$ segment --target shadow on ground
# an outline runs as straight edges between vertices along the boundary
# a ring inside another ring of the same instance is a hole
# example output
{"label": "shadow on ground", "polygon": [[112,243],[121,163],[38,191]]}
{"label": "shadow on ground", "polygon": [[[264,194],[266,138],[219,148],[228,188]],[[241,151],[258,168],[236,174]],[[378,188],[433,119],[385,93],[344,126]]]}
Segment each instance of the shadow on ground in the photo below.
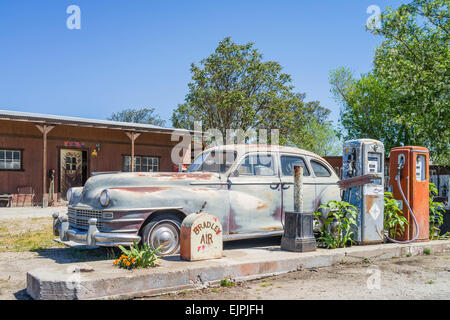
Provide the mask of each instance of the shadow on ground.
{"label": "shadow on ground", "polygon": [[104,247],[96,248],[74,248],[71,247],[67,248],[50,248],[31,250],[37,253],[42,257],[54,260],[55,262],[60,264],[69,263],[85,262],[116,259],[119,255],[120,251],[118,248],[102,248]]}
{"label": "shadow on ground", "polygon": [[224,246],[223,249],[225,250],[248,249],[248,248],[269,250],[276,246],[280,246],[281,240],[281,236],[276,236],[272,237],[260,238],[254,239],[236,240],[232,241],[224,242]]}

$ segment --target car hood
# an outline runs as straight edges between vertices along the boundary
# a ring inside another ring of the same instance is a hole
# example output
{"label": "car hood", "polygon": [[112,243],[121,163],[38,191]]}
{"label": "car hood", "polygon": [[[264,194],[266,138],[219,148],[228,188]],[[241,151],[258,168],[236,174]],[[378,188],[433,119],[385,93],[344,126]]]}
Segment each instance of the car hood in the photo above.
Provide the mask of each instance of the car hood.
{"label": "car hood", "polygon": [[[89,178],[84,187],[81,194],[74,201],[73,206],[87,206],[93,208],[102,209],[99,203],[99,198],[102,191],[106,189],[111,193],[117,193],[123,190],[133,190],[137,192],[144,192],[148,189],[161,188],[183,188],[190,187],[193,182],[199,183],[206,182],[216,182],[220,181],[220,175],[216,173],[202,172],[183,173],[175,172],[154,172],[150,173],[134,172],[132,173],[109,173],[99,174]],[[115,204],[121,206],[118,202]]]}

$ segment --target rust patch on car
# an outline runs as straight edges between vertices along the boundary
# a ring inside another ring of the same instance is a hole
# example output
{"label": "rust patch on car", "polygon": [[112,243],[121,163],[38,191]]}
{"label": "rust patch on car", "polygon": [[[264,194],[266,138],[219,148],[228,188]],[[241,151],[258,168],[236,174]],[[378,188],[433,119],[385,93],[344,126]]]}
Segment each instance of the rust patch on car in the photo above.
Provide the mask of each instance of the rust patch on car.
{"label": "rust patch on car", "polygon": [[228,233],[230,234],[234,234],[239,232],[237,232],[241,227],[241,226],[237,224],[235,219],[235,215],[234,211],[230,208],[228,223]]}
{"label": "rust patch on car", "polygon": [[279,231],[284,229],[281,227],[272,226],[270,227],[265,227],[261,230],[268,231]]}
{"label": "rust patch on car", "polygon": [[115,188],[108,188],[111,190],[116,190],[129,192],[144,193],[148,193],[161,191],[170,189],[172,188],[166,187],[117,187]]}
{"label": "rust patch on car", "polygon": [[204,180],[211,180],[214,174],[208,173],[163,173],[159,173],[157,174],[152,176],[152,177],[159,178],[169,178],[172,180],[183,180],[187,179]]}
{"label": "rust patch on car", "polygon": [[258,210],[260,210],[268,208],[268,204],[266,203],[264,203],[258,202],[258,206],[255,208]]}

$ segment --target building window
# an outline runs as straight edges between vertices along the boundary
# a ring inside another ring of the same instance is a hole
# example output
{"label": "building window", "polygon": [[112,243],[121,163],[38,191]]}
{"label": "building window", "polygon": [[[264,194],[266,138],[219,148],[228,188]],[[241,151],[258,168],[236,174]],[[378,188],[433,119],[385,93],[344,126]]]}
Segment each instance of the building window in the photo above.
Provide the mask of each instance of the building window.
{"label": "building window", "polygon": [[22,168],[22,161],[21,163],[22,155],[22,151],[18,150],[5,150],[0,149],[0,170],[21,170]]}
{"label": "building window", "polygon": [[[134,163],[135,167],[135,172],[158,172],[159,170],[159,159],[158,157],[136,156],[135,155],[135,159]],[[130,172],[131,170],[131,164],[130,162],[131,156],[124,156],[124,164],[123,171],[126,172]]]}

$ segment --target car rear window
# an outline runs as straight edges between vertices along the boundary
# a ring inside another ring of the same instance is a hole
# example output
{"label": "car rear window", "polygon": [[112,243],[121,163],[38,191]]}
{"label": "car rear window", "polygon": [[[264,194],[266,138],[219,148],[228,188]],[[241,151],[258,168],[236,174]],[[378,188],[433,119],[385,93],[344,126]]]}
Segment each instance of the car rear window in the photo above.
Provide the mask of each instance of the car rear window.
{"label": "car rear window", "polygon": [[331,176],[331,172],[322,164],[316,161],[312,160],[311,161],[310,163],[316,177],[329,177]]}
{"label": "car rear window", "polygon": [[294,165],[303,166],[304,170],[303,171],[303,176],[307,176],[311,175],[307,167],[303,158],[294,156],[281,156],[281,162],[282,172],[283,176],[293,176],[294,174]]}

